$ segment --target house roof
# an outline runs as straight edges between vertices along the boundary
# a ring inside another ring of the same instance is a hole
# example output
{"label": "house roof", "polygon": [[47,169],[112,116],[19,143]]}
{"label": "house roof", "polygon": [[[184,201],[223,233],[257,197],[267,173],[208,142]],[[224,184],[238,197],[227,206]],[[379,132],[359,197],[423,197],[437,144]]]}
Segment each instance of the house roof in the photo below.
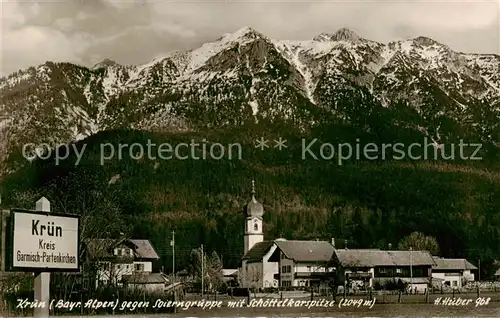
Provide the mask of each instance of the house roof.
{"label": "house roof", "polygon": [[334,253],[335,257],[342,266],[347,267],[363,267],[384,266],[392,266],[393,262],[389,254],[384,251],[379,250],[375,249],[353,249],[355,250],[347,249],[336,249]]}
{"label": "house roof", "polygon": [[134,253],[134,257],[138,258],[147,259],[160,259],[157,253],[149,240],[133,239],[122,240],[112,239],[91,239],[87,244],[87,254],[90,259],[95,259],[102,258],[113,257],[113,249],[118,246],[123,245],[121,244],[128,246],[133,249]]}
{"label": "house roof", "polygon": [[238,273],[238,269],[222,269],[223,276],[236,276]]}
{"label": "house roof", "polygon": [[150,259],[159,259],[159,257],[157,253],[149,240],[141,239],[130,239],[131,242],[135,244],[137,248],[136,247],[135,252],[139,258]]}
{"label": "house roof", "polygon": [[478,268],[465,259],[452,259],[446,258],[434,257],[434,260],[436,264],[437,265],[433,266],[433,270],[475,270]]}
{"label": "house roof", "polygon": [[243,257],[242,260],[246,260],[248,262],[257,262],[262,261],[263,256],[264,257],[271,247],[273,245],[274,241],[264,241],[255,244]]}
{"label": "house roof", "polygon": [[433,266],[435,263],[433,259],[431,254],[427,251],[387,251],[391,256],[396,266],[410,266],[410,264],[414,266]]}
{"label": "house roof", "polygon": [[140,274],[124,275],[122,276],[122,280],[128,283],[133,284],[163,284],[168,282],[167,276],[162,273],[149,273],[147,274]]}
{"label": "house roof", "polygon": [[324,241],[314,241],[284,240],[276,240],[275,243],[280,250],[284,253],[287,258],[292,259],[296,262],[307,262],[328,261],[331,259],[334,249],[330,242]]}
{"label": "house roof", "polygon": [[412,266],[429,266],[436,265],[430,253],[423,251],[394,251],[371,249],[343,249],[345,250],[336,249],[334,255],[338,262],[345,267],[365,267],[388,266],[410,266],[410,257]]}

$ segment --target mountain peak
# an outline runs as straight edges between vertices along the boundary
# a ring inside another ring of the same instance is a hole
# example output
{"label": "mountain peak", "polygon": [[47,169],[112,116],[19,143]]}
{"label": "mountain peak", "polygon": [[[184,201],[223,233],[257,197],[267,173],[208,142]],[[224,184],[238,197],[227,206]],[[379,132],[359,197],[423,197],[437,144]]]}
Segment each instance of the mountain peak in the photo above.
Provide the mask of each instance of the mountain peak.
{"label": "mountain peak", "polygon": [[102,68],[107,68],[107,67],[119,65],[118,63],[114,61],[107,58],[102,61],[96,64],[91,68],[95,69]]}
{"label": "mountain peak", "polygon": [[233,35],[237,35],[242,36],[249,34],[258,34],[258,32],[252,28],[248,26],[244,27],[243,27],[234,32]]}
{"label": "mountain peak", "polygon": [[356,41],[360,40],[360,37],[353,31],[347,28],[344,27],[339,29],[334,33],[333,34],[327,33],[322,33],[312,39],[315,41],[323,42],[328,41]]}
{"label": "mountain peak", "polygon": [[263,35],[252,28],[247,26],[239,29],[237,31],[223,35],[219,40],[232,41],[236,41],[240,39],[247,40],[251,40],[256,39],[260,37],[263,37]]}
{"label": "mountain peak", "polygon": [[333,35],[336,40],[339,41],[343,40],[348,41],[356,41],[360,39],[360,37],[353,31],[347,28],[343,27],[336,31],[334,35]]}
{"label": "mountain peak", "polygon": [[438,42],[428,37],[422,36],[420,36],[413,39],[414,42],[424,46],[429,46],[437,44],[439,44]]}

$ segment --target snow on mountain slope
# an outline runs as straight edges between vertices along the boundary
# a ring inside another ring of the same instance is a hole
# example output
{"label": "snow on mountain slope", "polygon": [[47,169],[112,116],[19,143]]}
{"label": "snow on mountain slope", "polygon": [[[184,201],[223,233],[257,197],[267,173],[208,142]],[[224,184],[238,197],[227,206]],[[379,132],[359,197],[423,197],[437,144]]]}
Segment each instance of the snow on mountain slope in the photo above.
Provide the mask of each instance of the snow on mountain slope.
{"label": "snow on mountain slope", "polygon": [[319,109],[338,109],[340,105],[353,103],[371,96],[387,107],[396,101],[406,100],[423,115],[427,104],[438,103],[445,106],[440,112],[458,118],[468,111],[468,104],[480,99],[492,104],[500,99],[500,55],[467,54],[455,52],[445,45],[424,37],[384,44],[362,38],[350,30],[343,28],[333,33],[322,33],[308,41],[274,40],[250,28],[246,27],[188,51],[169,53],[143,65],[128,66],[105,60],[91,68],[65,63],[48,63],[20,71],[0,79],[0,117],[10,117],[9,123],[3,122],[3,130],[9,137],[4,139],[11,149],[26,140],[64,142],[83,138],[102,130],[120,127],[133,127],[141,129],[179,130],[242,124],[247,121],[273,120],[286,120],[302,127],[319,121],[316,114]]}
{"label": "snow on mountain slope", "polygon": [[500,92],[500,56],[492,54],[487,55],[483,54],[462,54],[468,66],[478,73],[482,78],[490,86],[493,91]]}

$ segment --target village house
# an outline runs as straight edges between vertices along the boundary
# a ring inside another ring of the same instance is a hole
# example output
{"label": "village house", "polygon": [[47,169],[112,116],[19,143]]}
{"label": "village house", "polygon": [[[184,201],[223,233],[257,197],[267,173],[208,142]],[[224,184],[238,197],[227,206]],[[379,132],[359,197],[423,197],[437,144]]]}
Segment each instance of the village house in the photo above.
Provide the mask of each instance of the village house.
{"label": "village house", "polygon": [[96,239],[90,241],[87,245],[87,266],[91,266],[95,270],[96,286],[107,284],[119,285],[134,288],[139,288],[151,291],[163,290],[168,281],[165,275],[161,273],[153,273],[153,261],[157,260],[160,258],[149,240],[131,239],[114,240],[112,239]]}
{"label": "village house", "polygon": [[300,287],[319,286],[329,273],[333,271],[333,267],[328,266],[334,251],[334,247],[330,242],[324,241],[275,240],[276,249],[268,260],[272,262],[278,262],[278,270],[280,271],[273,276],[278,279],[280,287]]}
{"label": "village house", "polygon": [[434,260],[428,252],[424,251],[403,251],[368,249],[336,249],[332,259],[332,263],[338,270],[339,275],[344,276],[352,285],[360,288],[381,287],[392,282],[407,284],[408,288],[414,291],[423,292],[428,288],[431,283],[431,278],[432,268],[435,264]]}
{"label": "village house", "polygon": [[437,281],[445,285],[449,286],[453,288],[461,288],[468,282],[474,281],[475,277],[472,271],[476,271],[477,267],[472,264],[465,259],[451,259],[447,258],[433,257],[436,264],[432,268],[432,275],[433,281]]}

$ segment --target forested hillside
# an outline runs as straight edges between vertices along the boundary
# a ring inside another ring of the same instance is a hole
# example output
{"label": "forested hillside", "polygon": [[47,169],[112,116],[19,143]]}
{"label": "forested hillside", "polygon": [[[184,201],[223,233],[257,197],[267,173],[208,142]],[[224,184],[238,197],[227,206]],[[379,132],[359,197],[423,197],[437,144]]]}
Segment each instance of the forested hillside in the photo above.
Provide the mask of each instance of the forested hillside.
{"label": "forested hillside", "polygon": [[[472,262],[480,258],[484,273],[491,270],[493,260],[500,258],[500,176],[497,150],[482,151],[483,161],[408,160],[347,160],[339,165],[336,158],[329,160],[302,159],[302,139],[334,143],[346,142],[357,143],[396,141],[403,142],[422,141],[423,136],[412,131],[383,125],[384,120],[379,117],[365,134],[358,127],[335,124],[304,133],[289,127],[272,127],[264,125],[250,125],[232,130],[167,134],[124,130],[101,132],[75,144],[79,148],[86,146],[82,161],[76,167],[74,154],[56,167],[53,160],[38,160],[4,179],[2,184],[3,202],[6,206],[31,208],[40,195],[44,195],[53,203],[53,211],[82,214],[83,221],[82,238],[117,236],[121,233],[137,238],[150,238],[163,258],[158,266],[171,267],[171,231],[175,229],[178,263],[179,268],[184,268],[191,249],[203,244],[208,252],[215,250],[221,257],[226,268],[237,267],[243,251],[244,205],[250,200],[251,180],[255,179],[258,200],[264,204],[265,238],[310,239],[324,239],[337,238],[340,243],[347,239],[349,247],[387,247],[390,242],[395,246],[404,237],[415,231],[437,238],[442,256],[469,258]],[[127,144],[168,143],[173,145],[195,139],[224,144],[237,143],[242,144],[242,158],[215,160],[167,160],[133,159],[126,153],[120,161],[117,157],[100,164],[100,144]],[[255,148],[254,141],[261,137],[269,139],[270,148],[262,150]],[[288,148],[281,150],[272,147],[277,136],[287,139]]]}

